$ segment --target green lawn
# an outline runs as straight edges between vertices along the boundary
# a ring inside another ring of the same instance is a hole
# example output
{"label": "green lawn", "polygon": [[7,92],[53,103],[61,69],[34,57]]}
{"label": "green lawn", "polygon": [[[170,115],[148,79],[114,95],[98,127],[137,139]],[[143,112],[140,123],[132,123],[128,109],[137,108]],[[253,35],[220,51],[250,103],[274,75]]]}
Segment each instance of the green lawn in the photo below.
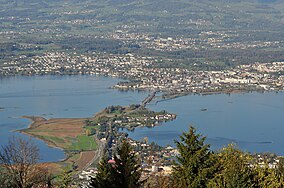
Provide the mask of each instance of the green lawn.
{"label": "green lawn", "polygon": [[95,141],[93,136],[80,135],[77,137],[77,141],[73,143],[71,147],[68,149],[75,150],[80,150],[84,151],[89,150],[96,150],[97,148],[97,143]]}

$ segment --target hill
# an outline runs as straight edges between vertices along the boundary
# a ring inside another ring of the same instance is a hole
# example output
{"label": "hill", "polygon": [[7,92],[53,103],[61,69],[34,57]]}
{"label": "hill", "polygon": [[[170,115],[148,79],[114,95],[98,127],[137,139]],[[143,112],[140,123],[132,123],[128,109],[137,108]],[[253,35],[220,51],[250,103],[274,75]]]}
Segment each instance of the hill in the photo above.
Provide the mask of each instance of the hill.
{"label": "hill", "polygon": [[[11,56],[27,55],[32,56],[52,50],[63,51],[74,49],[81,53],[97,52],[118,53],[132,53],[174,60],[184,67],[190,67],[194,64],[199,64],[198,68],[204,68],[209,61],[212,67],[218,69],[245,63],[280,61],[284,60],[283,50],[284,44],[284,18],[284,0],[278,0],[194,0],[190,1],[184,0],[158,0],[154,1],[146,0],[99,0],[95,1],[87,0],[61,0],[57,1],[53,0],[0,0],[1,5],[0,12],[1,24],[0,63],[10,60]],[[170,63],[166,66],[176,66]]]}

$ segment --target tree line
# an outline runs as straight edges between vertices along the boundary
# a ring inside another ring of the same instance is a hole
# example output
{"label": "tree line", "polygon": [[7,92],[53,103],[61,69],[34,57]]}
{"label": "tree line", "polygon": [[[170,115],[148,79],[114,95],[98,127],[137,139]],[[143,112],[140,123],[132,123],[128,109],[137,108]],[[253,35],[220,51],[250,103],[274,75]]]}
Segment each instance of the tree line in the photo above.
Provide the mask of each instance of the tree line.
{"label": "tree line", "polygon": [[257,163],[251,155],[240,150],[233,144],[231,144],[217,152],[210,151],[210,145],[205,143],[206,138],[196,132],[195,127],[190,127],[189,131],[182,134],[179,141],[175,141],[177,149],[179,153],[173,166],[173,170],[171,176],[154,176],[146,178],[141,176],[141,170],[138,158],[134,156],[134,152],[129,144],[125,140],[119,148],[116,155],[111,163],[107,162],[107,158],[103,158],[98,167],[98,173],[96,177],[91,180],[90,188],[112,188],[116,187],[135,188],[143,187],[178,188],[280,188],[284,187],[284,164],[282,158],[274,168],[269,167],[268,161],[261,165]]}
{"label": "tree line", "polygon": [[[125,140],[119,143],[113,158],[110,160],[107,155],[103,156],[97,167],[98,171],[95,177],[88,182],[88,188],[138,188],[142,187],[173,188],[273,188],[280,188],[284,187],[284,162],[282,157],[274,167],[270,167],[267,159],[263,164],[259,164],[251,154],[243,152],[233,144],[231,144],[217,152],[210,151],[210,145],[205,143],[207,138],[196,132],[195,127],[190,127],[188,132],[182,133],[179,140],[175,141],[176,147],[179,153],[173,165],[172,174],[167,176],[161,175],[155,175],[147,177],[142,175],[141,163],[138,156],[130,144]],[[9,141],[7,145],[2,147],[0,154],[0,186],[6,188],[22,188],[53,187],[65,188],[72,187],[77,187],[71,173],[66,170],[54,181],[51,175],[45,167],[38,163],[39,156],[38,149],[35,144],[28,140],[14,138]]]}

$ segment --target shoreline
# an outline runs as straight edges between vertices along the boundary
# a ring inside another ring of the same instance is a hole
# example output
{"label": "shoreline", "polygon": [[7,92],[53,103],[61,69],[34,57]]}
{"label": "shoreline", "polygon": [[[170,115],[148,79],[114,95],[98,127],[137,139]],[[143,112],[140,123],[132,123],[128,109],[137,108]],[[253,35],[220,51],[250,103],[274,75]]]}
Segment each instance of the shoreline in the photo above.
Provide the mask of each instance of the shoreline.
{"label": "shoreline", "polygon": [[[40,126],[48,125],[50,120],[51,121],[55,121],[54,122],[62,120],[70,120],[70,121],[78,119],[85,120],[95,118],[98,116],[102,115],[104,111],[104,109],[94,114],[96,115],[93,116],[88,118],[57,118],[47,119],[43,117],[37,116],[21,116],[21,118],[25,118],[30,120],[31,122],[28,126],[27,128],[15,131],[27,135],[37,139],[43,141],[48,147],[58,149],[64,152],[64,159],[59,160],[54,163],[67,161],[74,154],[70,155],[69,155],[65,147],[65,149],[57,145],[56,142],[52,142],[52,141],[41,136],[28,131],[39,127]],[[274,93],[283,92],[281,91],[260,91],[240,90],[229,90],[229,92],[227,91],[221,91],[223,92],[215,91],[210,92],[190,93],[180,93],[169,95],[169,97],[159,99],[160,96],[155,96],[154,98],[154,102],[153,101],[151,102],[150,100],[150,104],[156,102],[157,103],[161,102],[165,100],[169,100],[185,96],[192,95],[197,95],[204,96],[209,95],[230,94],[235,94],[244,93],[244,94],[252,92],[259,93],[263,93],[267,92],[270,93],[270,92]],[[144,126],[138,126],[133,129],[141,127],[146,127]],[[157,101],[155,101],[156,98]],[[148,105],[147,103],[146,106]],[[97,150],[92,150],[95,151]]]}
{"label": "shoreline", "polygon": [[[17,132],[28,136],[38,140],[42,141],[50,148],[58,149],[59,150],[63,152],[64,154],[64,158],[62,159],[60,159],[56,161],[48,162],[51,163],[57,163],[66,161],[70,158],[69,157],[64,149],[60,147],[56,146],[56,144],[46,139],[41,137],[25,131],[26,130],[30,129],[32,124],[35,123],[36,123],[36,121],[32,121],[32,122],[29,126],[29,127],[25,129],[16,130],[13,132]],[[30,119],[30,118],[22,116],[24,117],[22,118],[26,118]]]}
{"label": "shoreline", "polygon": [[[67,121],[78,120],[82,120],[82,118],[60,118],[50,119],[48,120],[42,117],[38,116],[23,116],[20,118],[25,118],[31,120],[31,122],[27,128],[16,130],[13,132],[18,132],[22,134],[26,135],[44,142],[48,147],[52,148],[57,149],[63,152],[64,155],[63,158],[59,159],[55,161],[49,162],[52,163],[59,164],[64,163],[66,162],[67,164],[70,163],[69,159],[72,159],[72,156],[76,155],[74,154],[70,154],[66,148],[58,146],[58,144],[57,143],[45,138],[41,135],[34,134],[31,132],[28,131],[31,130],[36,129],[41,126],[47,125],[51,122],[47,122],[50,121],[54,122],[59,121]],[[79,154],[80,154],[85,151],[79,151],[78,155]],[[96,153],[96,149],[91,151],[95,151]]]}
{"label": "shoreline", "polygon": [[[95,118],[101,115],[104,111],[104,109],[94,114],[94,116],[87,118],[55,118],[49,119],[49,120],[43,117],[39,116],[29,116],[25,115],[20,117],[23,118],[28,119],[32,122],[28,125],[28,127],[23,129],[17,130],[14,131],[17,132],[31,136],[37,139],[41,140],[46,143],[48,147],[54,148],[62,150],[66,155],[65,149],[56,145],[56,143],[42,137],[29,132],[27,130],[33,129],[43,125],[44,124],[48,124],[47,122],[50,120],[70,120],[82,119],[87,120],[91,118]],[[219,92],[219,91],[208,92],[192,93],[193,92],[187,93],[181,93],[168,96],[170,97],[159,96],[155,96],[150,102],[150,103],[154,101],[155,104],[165,101],[166,101],[190,95],[199,95],[203,96],[210,95],[229,94],[227,95],[234,94],[239,94],[243,93],[244,94],[252,92],[260,93],[271,92],[276,93],[281,92],[283,91],[257,91],[251,90],[253,91],[247,90],[232,90],[230,91],[223,91]],[[138,126],[133,129],[137,128],[144,127],[146,126]],[[131,90],[130,88],[126,91]],[[143,91],[147,91],[149,90],[145,90]],[[158,98],[161,97],[160,99]]]}
{"label": "shoreline", "polygon": [[38,136],[31,133],[25,132],[25,129],[21,130],[17,130],[14,132],[19,132],[19,133],[27,135],[42,141],[45,143],[46,143],[47,146],[51,148],[60,149],[58,150],[64,151],[65,154],[65,150],[63,148],[56,146],[56,144],[44,138],[42,138]]}
{"label": "shoreline", "polygon": [[[71,157],[75,155],[84,151],[97,151],[98,148],[94,148],[89,146],[85,147],[80,147],[80,138],[84,137],[91,138],[95,139],[97,145],[102,145],[96,135],[89,134],[90,130],[89,129],[93,126],[98,126],[96,125],[86,125],[86,121],[92,122],[96,122],[100,117],[106,117],[110,119],[109,121],[112,121],[112,118],[116,118],[118,114],[117,113],[120,109],[122,111],[120,115],[123,116],[125,112],[129,113],[138,112],[142,113],[140,119],[142,120],[135,120],[139,122],[145,119],[143,114],[146,113],[145,110],[141,109],[141,105],[129,106],[124,106],[126,107],[118,106],[111,106],[104,109],[98,112],[94,116],[87,118],[57,118],[47,119],[42,117],[36,116],[23,116],[20,118],[25,118],[30,120],[31,122],[28,127],[20,130],[15,131],[32,137],[42,141],[49,147],[59,149],[65,153],[65,159],[56,162],[67,161]],[[159,114],[162,112],[155,112],[147,109],[147,112],[153,112],[155,117],[159,115],[167,118],[171,117],[172,120],[176,118],[176,115],[163,112],[166,114]],[[138,123],[133,127],[127,127],[128,124],[115,125],[119,127],[122,126],[127,129],[131,128],[144,127],[148,125],[144,124]],[[157,120],[161,122],[152,126],[157,126],[161,123],[169,120],[165,119],[163,120]],[[113,111],[110,109],[117,109]],[[95,129],[98,131],[98,128]]]}
{"label": "shoreline", "polygon": [[40,122],[44,122],[48,120],[47,119],[40,116],[21,116],[21,118],[29,119],[31,122],[26,129],[36,128],[38,126],[40,125],[36,125]]}
{"label": "shoreline", "polygon": [[[282,89],[270,89],[258,88],[252,89],[246,88],[244,87],[240,89],[236,89],[232,87],[233,88],[228,88],[221,90],[223,89],[216,91],[200,91],[202,92],[195,91],[191,91],[177,92],[173,94],[169,94],[166,90],[163,90],[157,89],[156,92],[164,93],[165,97],[166,96],[168,95],[169,96],[162,99],[171,99],[192,94],[204,95],[219,94],[231,94],[238,93],[259,92],[276,92],[274,93],[280,92],[284,92],[284,88]],[[14,75],[2,76],[2,78],[0,74],[0,79],[3,78],[8,78],[15,77],[13,78],[24,77],[35,77],[56,76],[61,77],[65,76],[69,77],[80,76],[90,76],[101,77],[116,78],[114,79],[129,81],[127,82],[131,83],[131,78],[123,77],[119,76],[115,76],[100,74],[61,74],[55,75],[49,74],[37,75],[39,74],[34,74],[32,75]],[[132,91],[137,91],[150,92],[152,88],[146,87],[142,87],[132,88],[127,86],[123,87],[121,87],[117,86],[118,83],[116,84],[108,87],[108,89],[114,89],[120,91],[127,91],[125,92]],[[3,110],[7,110],[4,108],[0,107],[0,111]]]}
{"label": "shoreline", "polygon": [[64,149],[60,147],[56,146],[56,144],[46,139],[41,137],[28,132],[27,131],[27,130],[35,128],[40,125],[35,125],[39,122],[42,122],[43,120],[46,121],[46,119],[42,117],[36,116],[24,116],[20,117],[23,118],[31,120],[31,123],[29,124],[27,128],[16,130],[13,132],[19,132],[19,133],[27,135],[40,140],[44,142],[45,142],[48,147],[53,148],[59,149],[63,151],[64,151]]}
{"label": "shoreline", "polygon": [[[65,149],[57,145],[56,143],[49,140],[40,135],[34,134],[30,132],[29,131],[29,130],[33,130],[42,126],[47,126],[54,123],[63,124],[63,126],[65,122],[64,121],[70,122],[71,121],[82,121],[88,118],[57,118],[49,119],[49,120],[43,117],[37,116],[21,116],[21,118],[29,119],[31,122],[28,126],[27,128],[16,130],[14,130],[14,132],[18,132],[32,137],[43,141],[47,144],[48,147],[59,149],[65,152]],[[42,132],[44,132],[43,130]]]}

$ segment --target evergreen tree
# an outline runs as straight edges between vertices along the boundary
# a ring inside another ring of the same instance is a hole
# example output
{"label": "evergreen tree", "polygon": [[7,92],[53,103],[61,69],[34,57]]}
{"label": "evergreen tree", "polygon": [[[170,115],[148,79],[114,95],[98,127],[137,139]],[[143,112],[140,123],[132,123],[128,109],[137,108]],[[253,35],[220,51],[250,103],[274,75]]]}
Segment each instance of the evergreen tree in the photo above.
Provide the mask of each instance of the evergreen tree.
{"label": "evergreen tree", "polygon": [[269,165],[266,161],[265,163],[260,165],[258,164],[254,164],[253,170],[254,172],[254,179],[255,187],[277,188],[281,188],[284,187],[284,179],[283,172],[281,172],[283,167],[282,165],[281,159],[280,162],[273,168],[269,167]]}
{"label": "evergreen tree", "polygon": [[210,180],[209,187],[215,187],[238,188],[242,188],[247,187],[245,188],[254,187],[254,184],[255,185],[253,181],[254,175],[252,169],[249,165],[251,161],[249,155],[246,154],[236,148],[235,145],[231,144],[226,148],[223,148],[219,155],[218,160],[219,167],[219,172],[215,175],[214,179]]}
{"label": "evergreen tree", "polygon": [[71,172],[73,171],[71,171],[66,168],[64,168],[63,172],[58,176],[58,180],[57,185],[58,183],[58,188],[69,188],[71,185],[73,181],[72,173]]}
{"label": "evergreen tree", "polygon": [[254,169],[253,168],[255,174],[254,175],[254,187],[258,187],[273,188],[279,188],[284,186],[282,185],[281,187],[281,183],[277,177],[275,169],[269,168],[268,165],[262,166],[257,165]]}
{"label": "evergreen tree", "polygon": [[163,175],[152,175],[154,176],[149,176],[149,178],[148,178],[146,183],[144,185],[145,188],[147,187],[148,188],[170,188],[174,187],[174,182],[171,176]]}
{"label": "evergreen tree", "polygon": [[276,176],[279,181],[279,182],[282,188],[283,186],[284,188],[284,159],[282,156],[279,160],[279,162],[275,170]]}
{"label": "evergreen tree", "polygon": [[141,174],[141,170],[140,165],[133,149],[132,149],[130,144],[125,140],[124,140],[121,145],[117,150],[117,153],[114,158],[115,162],[115,172],[114,174],[116,178],[116,183],[117,187],[126,188],[136,188],[141,186],[144,182],[140,180]]}
{"label": "evergreen tree", "polygon": [[115,188],[115,182],[114,169],[112,165],[108,163],[108,157],[104,155],[98,166],[98,173],[97,173],[95,178],[92,178],[91,182],[90,183],[90,187],[93,188]]}
{"label": "evergreen tree", "polygon": [[191,126],[188,133],[183,133],[180,137],[180,141],[175,141],[178,150],[180,154],[177,158],[177,162],[173,169],[173,175],[175,182],[176,187],[184,187],[199,188],[206,187],[209,179],[211,179],[214,173],[215,166],[214,165],[214,157],[209,150],[210,145],[204,144],[205,138],[200,135],[201,134],[196,134],[196,130]]}
{"label": "evergreen tree", "polygon": [[124,140],[119,148],[118,146],[114,159],[115,163],[109,165],[107,156],[103,158],[98,167],[98,173],[95,178],[93,178],[90,184],[90,187],[101,188],[136,188],[141,186],[145,181],[140,181],[141,173],[141,169],[134,151],[133,150],[128,142]]}

